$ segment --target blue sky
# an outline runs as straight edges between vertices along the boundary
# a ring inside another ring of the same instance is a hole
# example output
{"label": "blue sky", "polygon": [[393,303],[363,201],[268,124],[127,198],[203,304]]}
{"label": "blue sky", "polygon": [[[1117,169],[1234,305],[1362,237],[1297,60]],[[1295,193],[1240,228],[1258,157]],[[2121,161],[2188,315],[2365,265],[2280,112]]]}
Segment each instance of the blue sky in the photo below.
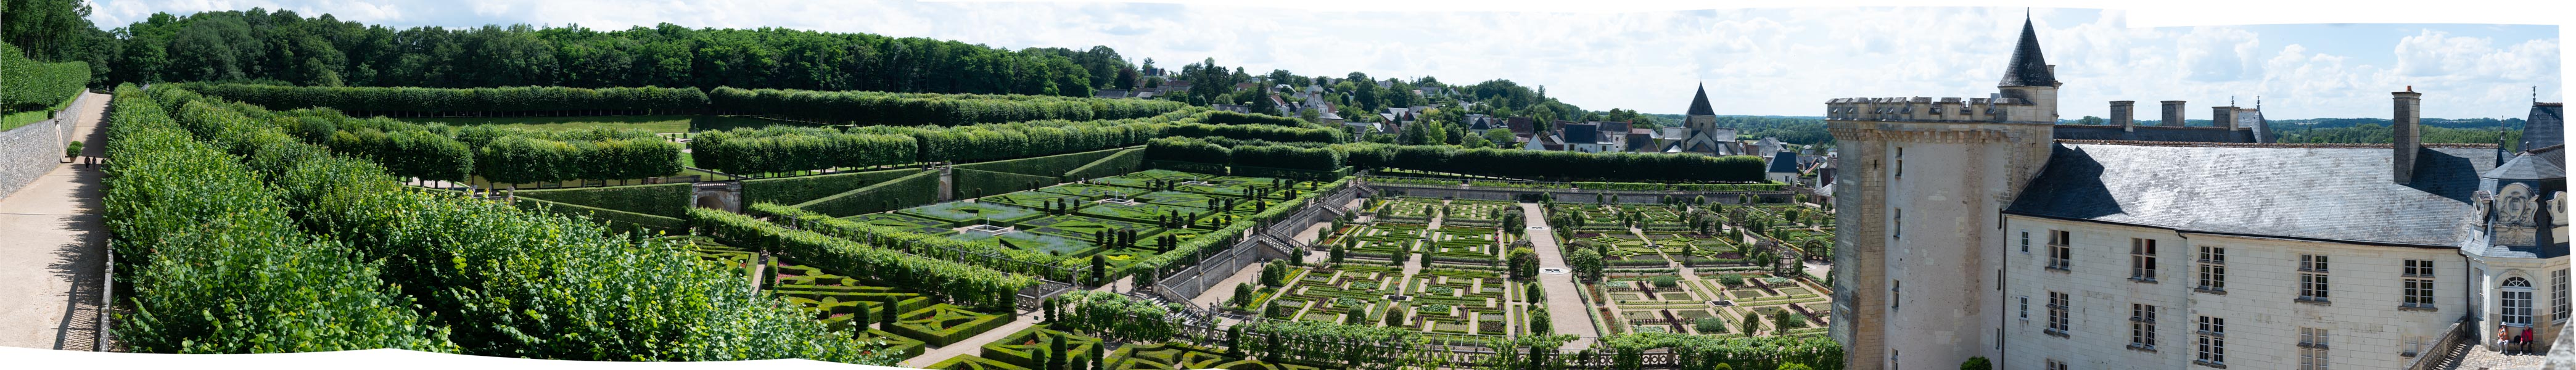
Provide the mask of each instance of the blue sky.
{"label": "blue sky", "polygon": [[[745,0],[741,1],[483,0],[200,0],[178,1],[95,0],[94,20],[106,28],[126,24],[155,12],[183,13],[261,7],[391,26],[468,26],[521,23],[615,29],[666,22],[693,27],[778,27],[949,39],[1009,48],[1111,46],[1131,58],[1172,66],[1208,58],[1258,74],[1279,68],[1305,75],[1340,75],[1357,70],[1379,78],[1433,76],[1454,84],[1501,78],[1546,87],[1551,96],[1591,109],[1626,108],[1657,114],[1684,111],[1693,84],[1705,83],[1720,114],[1820,115],[1823,100],[1838,97],[1982,97],[1992,93],[2025,9],[1997,7],[1891,8],[1781,8],[1626,12],[1504,12],[1424,11],[1422,6],[1391,7],[1392,11],[1344,11],[1371,8],[1274,3],[1256,7],[1163,4]],[[2062,116],[2105,115],[2108,101],[2187,100],[2194,119],[2232,97],[2247,107],[2259,95],[2272,118],[2387,116],[2388,93],[2411,85],[2425,94],[2427,117],[2520,117],[2538,86],[2540,101],[2562,101],[2558,27],[2463,24],[2315,24],[2130,28],[2123,10],[2041,8],[2032,11],[2049,61],[2060,66]]]}

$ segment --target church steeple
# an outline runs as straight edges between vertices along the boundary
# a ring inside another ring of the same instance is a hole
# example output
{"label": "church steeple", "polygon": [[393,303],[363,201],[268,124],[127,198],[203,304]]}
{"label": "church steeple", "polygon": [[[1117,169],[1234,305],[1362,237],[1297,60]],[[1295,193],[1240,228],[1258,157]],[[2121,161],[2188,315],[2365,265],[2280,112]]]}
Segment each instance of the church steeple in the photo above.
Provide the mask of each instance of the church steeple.
{"label": "church steeple", "polygon": [[1705,92],[1705,87],[1703,82],[1699,87],[1691,104],[1686,114],[1689,115],[1715,115],[1712,107]]}
{"label": "church steeple", "polygon": [[2016,47],[2010,59],[2008,68],[1999,86],[2022,86],[2055,87],[2057,83],[2051,69],[2044,59],[2031,21],[2027,16]]}

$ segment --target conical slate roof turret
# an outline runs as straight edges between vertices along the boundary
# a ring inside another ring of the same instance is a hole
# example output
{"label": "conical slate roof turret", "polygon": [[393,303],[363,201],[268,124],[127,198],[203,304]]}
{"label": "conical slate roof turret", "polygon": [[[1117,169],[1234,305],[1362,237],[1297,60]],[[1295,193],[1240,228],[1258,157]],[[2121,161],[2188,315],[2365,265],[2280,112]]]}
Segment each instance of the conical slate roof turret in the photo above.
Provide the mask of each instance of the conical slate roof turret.
{"label": "conical slate roof turret", "polygon": [[2056,86],[2056,81],[2042,55],[2032,22],[2026,18],[2018,43],[2012,55],[2006,72],[1999,86],[2029,86],[2052,87]]}
{"label": "conical slate roof turret", "polygon": [[1687,115],[1715,115],[1706,95],[1704,84],[1701,84],[1697,91],[1693,100],[1688,110]]}

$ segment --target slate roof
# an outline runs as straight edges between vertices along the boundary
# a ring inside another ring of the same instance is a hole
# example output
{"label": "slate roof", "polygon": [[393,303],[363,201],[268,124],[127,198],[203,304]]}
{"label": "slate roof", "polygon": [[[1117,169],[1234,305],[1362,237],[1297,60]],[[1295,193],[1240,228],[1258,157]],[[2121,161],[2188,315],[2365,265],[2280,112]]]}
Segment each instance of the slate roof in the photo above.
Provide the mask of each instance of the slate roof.
{"label": "slate roof", "polygon": [[1769,169],[1765,172],[1782,173],[1796,173],[1800,172],[1797,167],[1798,156],[1795,152],[1777,152],[1770,162]]}
{"label": "slate roof", "polygon": [[1599,143],[1601,134],[1597,124],[1587,123],[1580,124],[1568,124],[1562,125],[1561,136],[1564,143]]}
{"label": "slate roof", "polygon": [[2565,178],[2564,169],[2558,165],[2550,162],[2532,154],[2524,154],[2512,157],[2505,163],[2485,172],[2482,177],[2491,179],[2504,180],[2534,180],[2560,178]]}
{"label": "slate roof", "polygon": [[2152,141],[2161,142],[2255,143],[2254,130],[2234,130],[2222,127],[2184,127],[2134,126],[2134,131],[2118,126],[2088,125],[2055,125],[2053,129],[2053,138],[2064,140]]}
{"label": "slate roof", "polygon": [[1708,101],[1705,91],[1704,83],[1698,88],[1687,112],[1686,115],[1714,115],[1713,109]]}
{"label": "slate roof", "polygon": [[2527,150],[2556,145],[2564,144],[2563,131],[2563,103],[2535,103],[2523,129],[2522,140],[2518,149]]}
{"label": "slate roof", "polygon": [[2049,162],[2004,212],[2009,214],[2154,227],[2193,232],[2388,245],[2450,248],[2469,238],[2466,215],[2472,211],[2467,201],[2480,185],[2478,174],[2495,165],[2491,147],[2447,146],[2422,148],[2414,180],[2404,186],[2391,181],[2391,149],[2385,146],[2354,145],[2192,144],[2057,142]]}
{"label": "slate roof", "polygon": [[2009,61],[2008,68],[1998,86],[2033,86],[2052,87],[2056,85],[2056,81],[2043,56],[2031,21],[2026,19],[2016,47]]}
{"label": "slate roof", "polygon": [[1515,134],[1524,135],[1530,134],[1535,131],[1534,120],[1529,117],[1513,117],[1506,121],[1508,129]]}

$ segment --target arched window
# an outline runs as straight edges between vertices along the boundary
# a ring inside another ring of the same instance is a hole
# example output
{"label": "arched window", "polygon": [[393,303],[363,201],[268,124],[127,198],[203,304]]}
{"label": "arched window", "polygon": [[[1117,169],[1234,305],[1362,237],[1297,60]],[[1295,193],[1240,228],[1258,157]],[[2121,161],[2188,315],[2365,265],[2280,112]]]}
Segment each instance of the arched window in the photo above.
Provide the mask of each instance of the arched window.
{"label": "arched window", "polygon": [[2532,299],[2533,295],[2530,284],[2526,279],[2515,277],[2506,280],[2500,289],[2500,312],[2501,320],[2505,325],[2526,327],[2531,324]]}

